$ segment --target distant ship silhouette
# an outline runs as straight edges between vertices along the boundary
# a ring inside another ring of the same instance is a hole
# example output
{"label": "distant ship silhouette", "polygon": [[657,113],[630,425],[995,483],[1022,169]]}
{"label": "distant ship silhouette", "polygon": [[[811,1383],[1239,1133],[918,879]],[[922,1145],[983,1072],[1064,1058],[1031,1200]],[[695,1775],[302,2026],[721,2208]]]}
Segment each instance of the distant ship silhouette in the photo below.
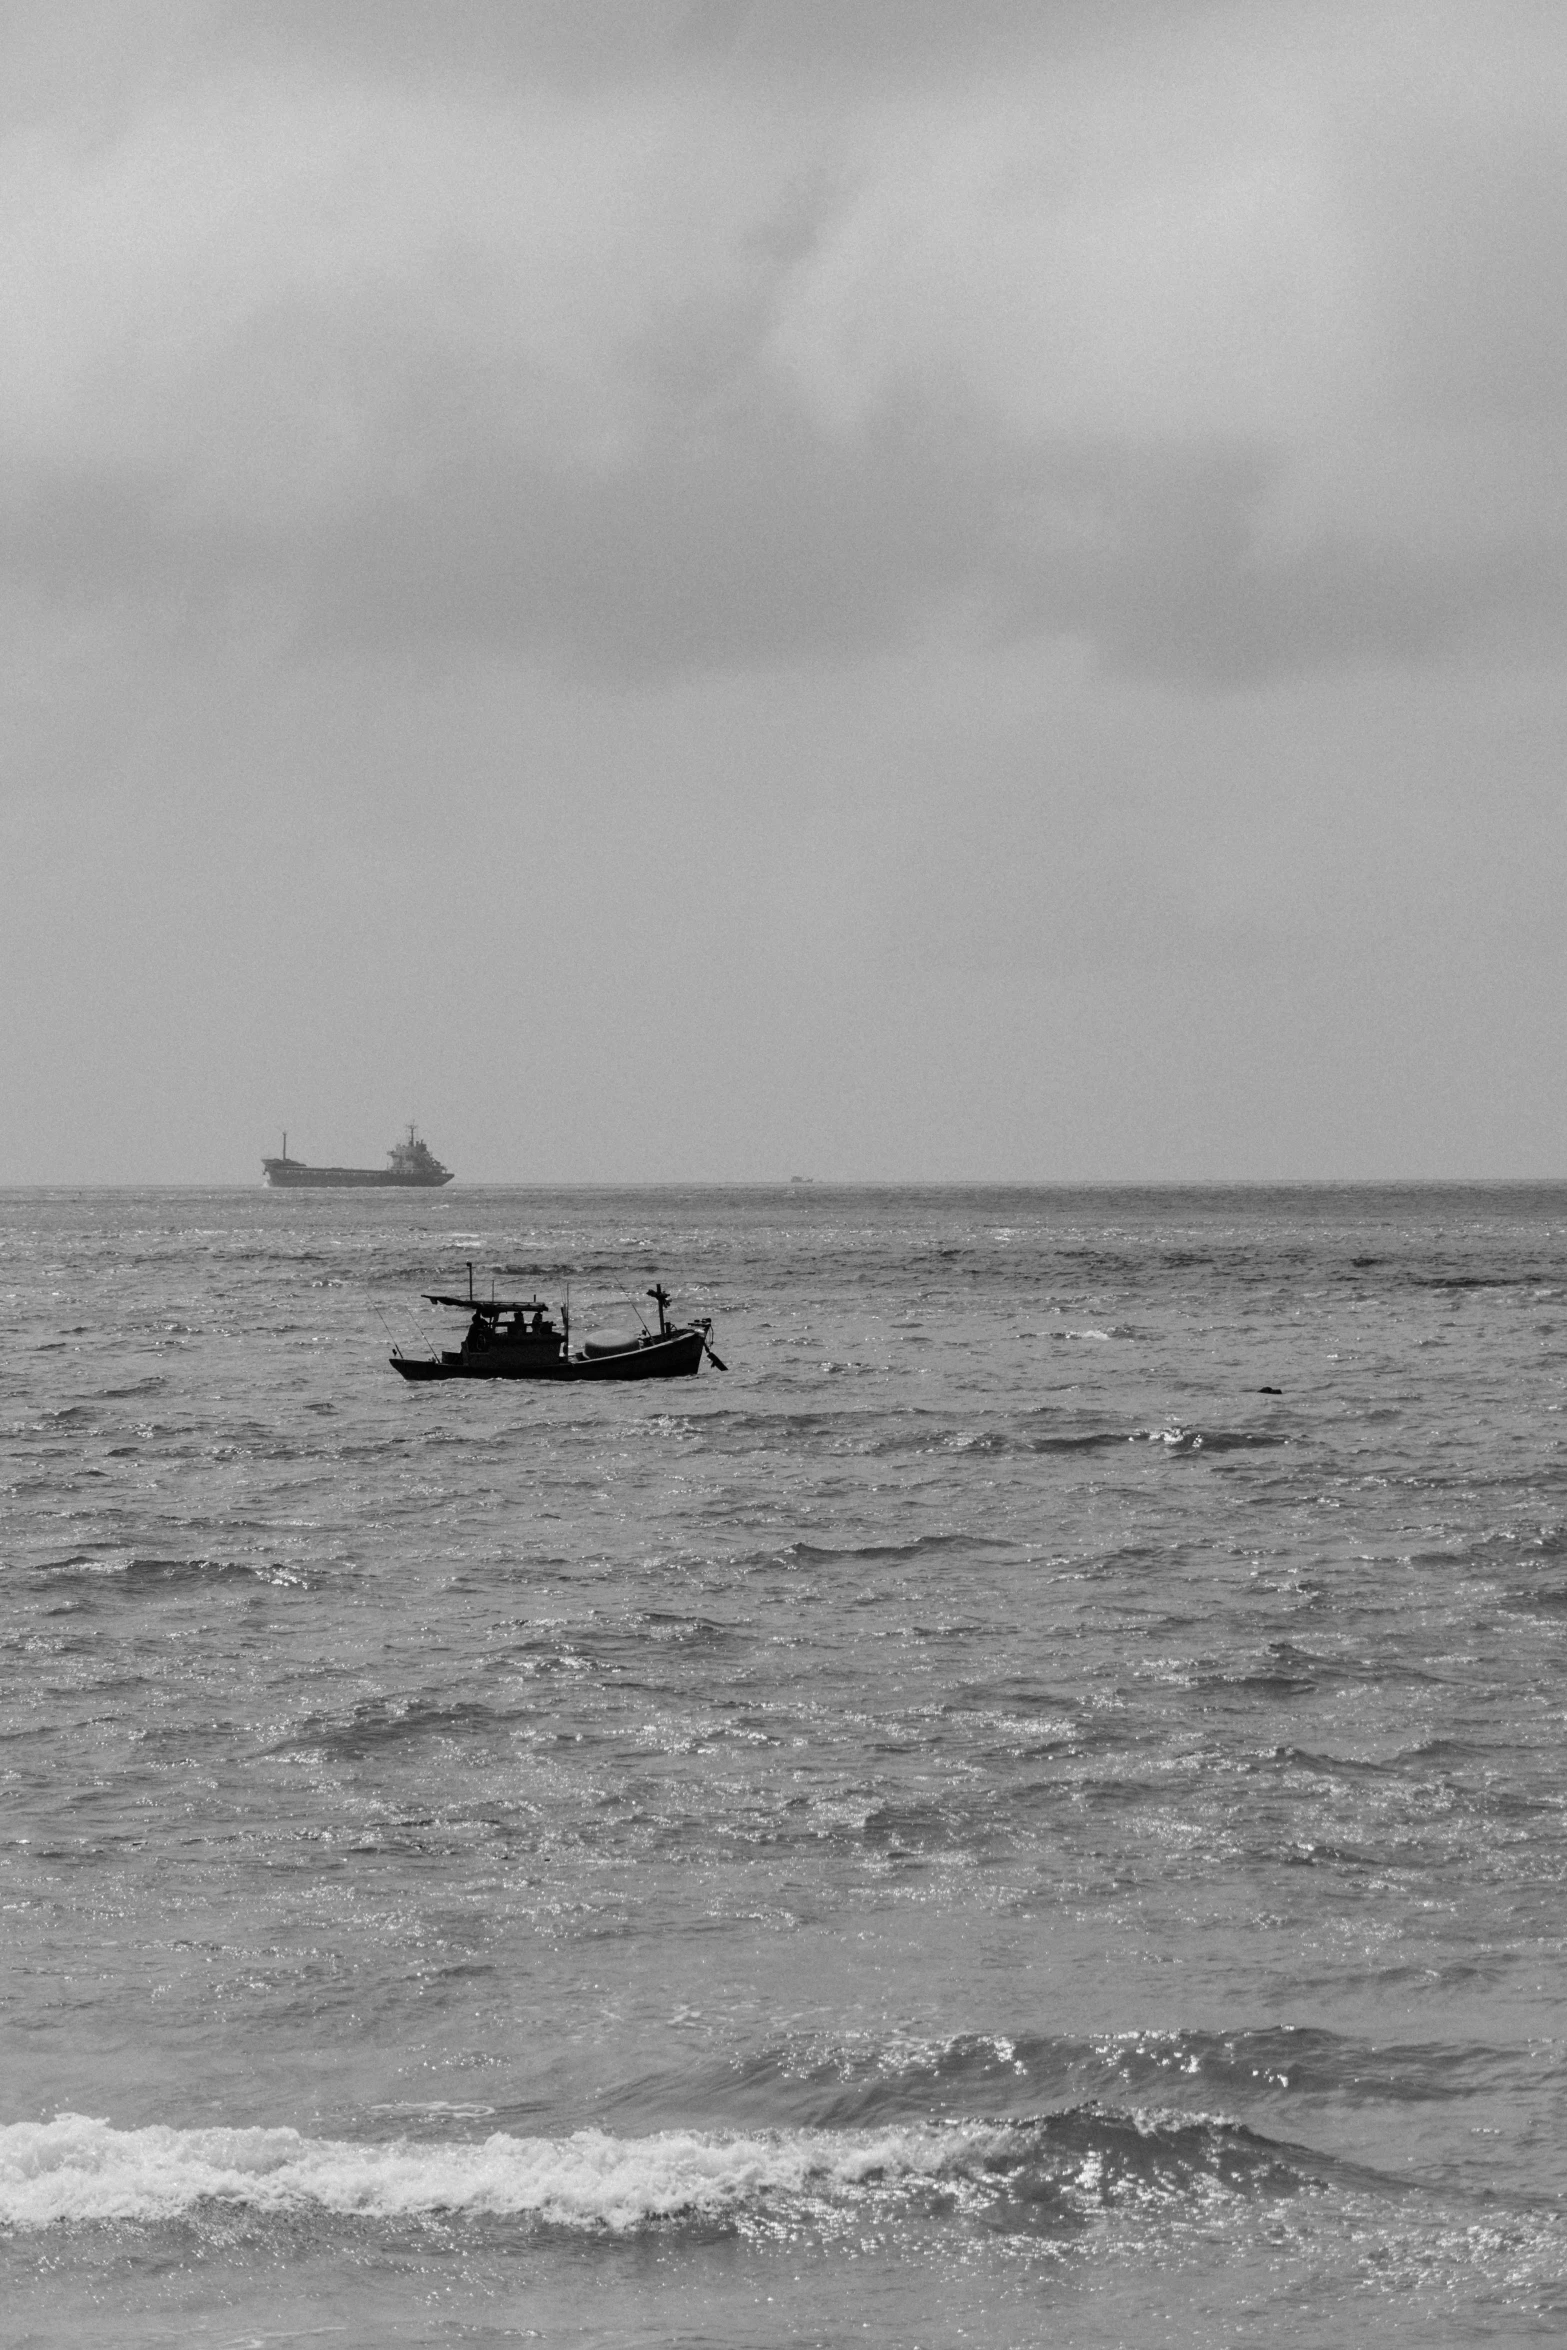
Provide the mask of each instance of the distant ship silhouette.
{"label": "distant ship silhouette", "polygon": [[453,1172],[436,1159],[410,1123],[405,1140],[392,1145],[385,1169],[371,1169],[333,1166],[315,1167],[288,1157],[286,1130],[281,1157],[264,1157],[262,1163],[266,1184],[276,1187],[341,1187],[424,1188],[439,1187],[453,1180]]}

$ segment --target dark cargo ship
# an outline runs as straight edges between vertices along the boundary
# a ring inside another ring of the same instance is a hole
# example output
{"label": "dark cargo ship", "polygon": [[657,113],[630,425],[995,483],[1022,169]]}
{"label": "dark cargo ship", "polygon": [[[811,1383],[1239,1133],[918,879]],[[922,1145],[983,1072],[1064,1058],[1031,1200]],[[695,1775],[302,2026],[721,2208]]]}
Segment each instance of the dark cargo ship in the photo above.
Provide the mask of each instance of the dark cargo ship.
{"label": "dark cargo ship", "polygon": [[420,1188],[439,1187],[453,1180],[453,1172],[436,1159],[410,1123],[406,1139],[391,1147],[386,1168],[316,1167],[289,1158],[285,1131],[282,1157],[265,1157],[262,1162],[266,1184],[278,1187],[369,1187]]}

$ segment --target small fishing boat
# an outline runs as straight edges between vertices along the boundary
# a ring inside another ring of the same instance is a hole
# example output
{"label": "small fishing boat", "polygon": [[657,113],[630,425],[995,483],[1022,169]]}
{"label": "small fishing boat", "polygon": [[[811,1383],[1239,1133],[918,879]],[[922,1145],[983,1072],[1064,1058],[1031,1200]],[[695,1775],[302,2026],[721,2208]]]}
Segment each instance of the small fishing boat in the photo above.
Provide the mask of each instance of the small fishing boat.
{"label": "small fishing boat", "polygon": [[395,1346],[390,1365],[407,1381],[483,1379],[626,1380],[696,1375],[705,1354],[717,1370],[727,1369],[711,1345],[711,1317],[676,1326],[668,1319],[669,1294],[660,1283],[645,1294],[657,1305],[658,1327],[624,1340],[588,1342],[574,1351],[571,1346],[569,1302],[561,1307],[558,1323],[542,1299],[484,1299],[475,1297],[471,1262],[467,1296],[424,1292],[429,1304],[464,1311],[472,1318],[459,1346],[428,1357],[410,1356]]}

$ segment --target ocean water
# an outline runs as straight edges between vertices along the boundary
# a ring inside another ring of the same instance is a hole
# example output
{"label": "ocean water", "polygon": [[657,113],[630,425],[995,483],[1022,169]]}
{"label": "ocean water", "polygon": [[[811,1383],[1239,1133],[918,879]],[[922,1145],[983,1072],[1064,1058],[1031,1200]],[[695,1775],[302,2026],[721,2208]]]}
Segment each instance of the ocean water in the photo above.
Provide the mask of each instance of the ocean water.
{"label": "ocean water", "polygon": [[[1557,2342],[1567,2330],[1567,1481],[1567,1189],[506,1192],[57,1192],[2,1194],[0,2305],[8,2344],[1094,2345]],[[385,1358],[471,1257],[483,1282],[571,1296],[577,1332],[620,1329],[654,1277],[715,1323],[728,1374],[648,1386],[404,1386]]]}

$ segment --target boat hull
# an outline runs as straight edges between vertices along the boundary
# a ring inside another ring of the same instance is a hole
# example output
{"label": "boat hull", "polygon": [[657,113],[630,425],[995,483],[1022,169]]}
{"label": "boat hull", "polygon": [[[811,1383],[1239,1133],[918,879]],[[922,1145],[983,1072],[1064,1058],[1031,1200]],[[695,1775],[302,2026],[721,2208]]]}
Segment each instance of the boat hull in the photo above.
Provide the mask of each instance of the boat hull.
{"label": "boat hull", "polygon": [[496,1349],[438,1359],[393,1355],[390,1364],[404,1379],[414,1383],[456,1379],[476,1380],[641,1380],[695,1375],[700,1370],[705,1340],[702,1330],[687,1330],[611,1352],[540,1357],[529,1350]]}
{"label": "boat hull", "polygon": [[263,1161],[264,1175],[267,1186],[283,1188],[323,1187],[344,1188],[439,1188],[454,1179],[451,1173],[427,1174],[406,1174],[385,1170],[332,1167],[312,1167],[295,1162]]}

